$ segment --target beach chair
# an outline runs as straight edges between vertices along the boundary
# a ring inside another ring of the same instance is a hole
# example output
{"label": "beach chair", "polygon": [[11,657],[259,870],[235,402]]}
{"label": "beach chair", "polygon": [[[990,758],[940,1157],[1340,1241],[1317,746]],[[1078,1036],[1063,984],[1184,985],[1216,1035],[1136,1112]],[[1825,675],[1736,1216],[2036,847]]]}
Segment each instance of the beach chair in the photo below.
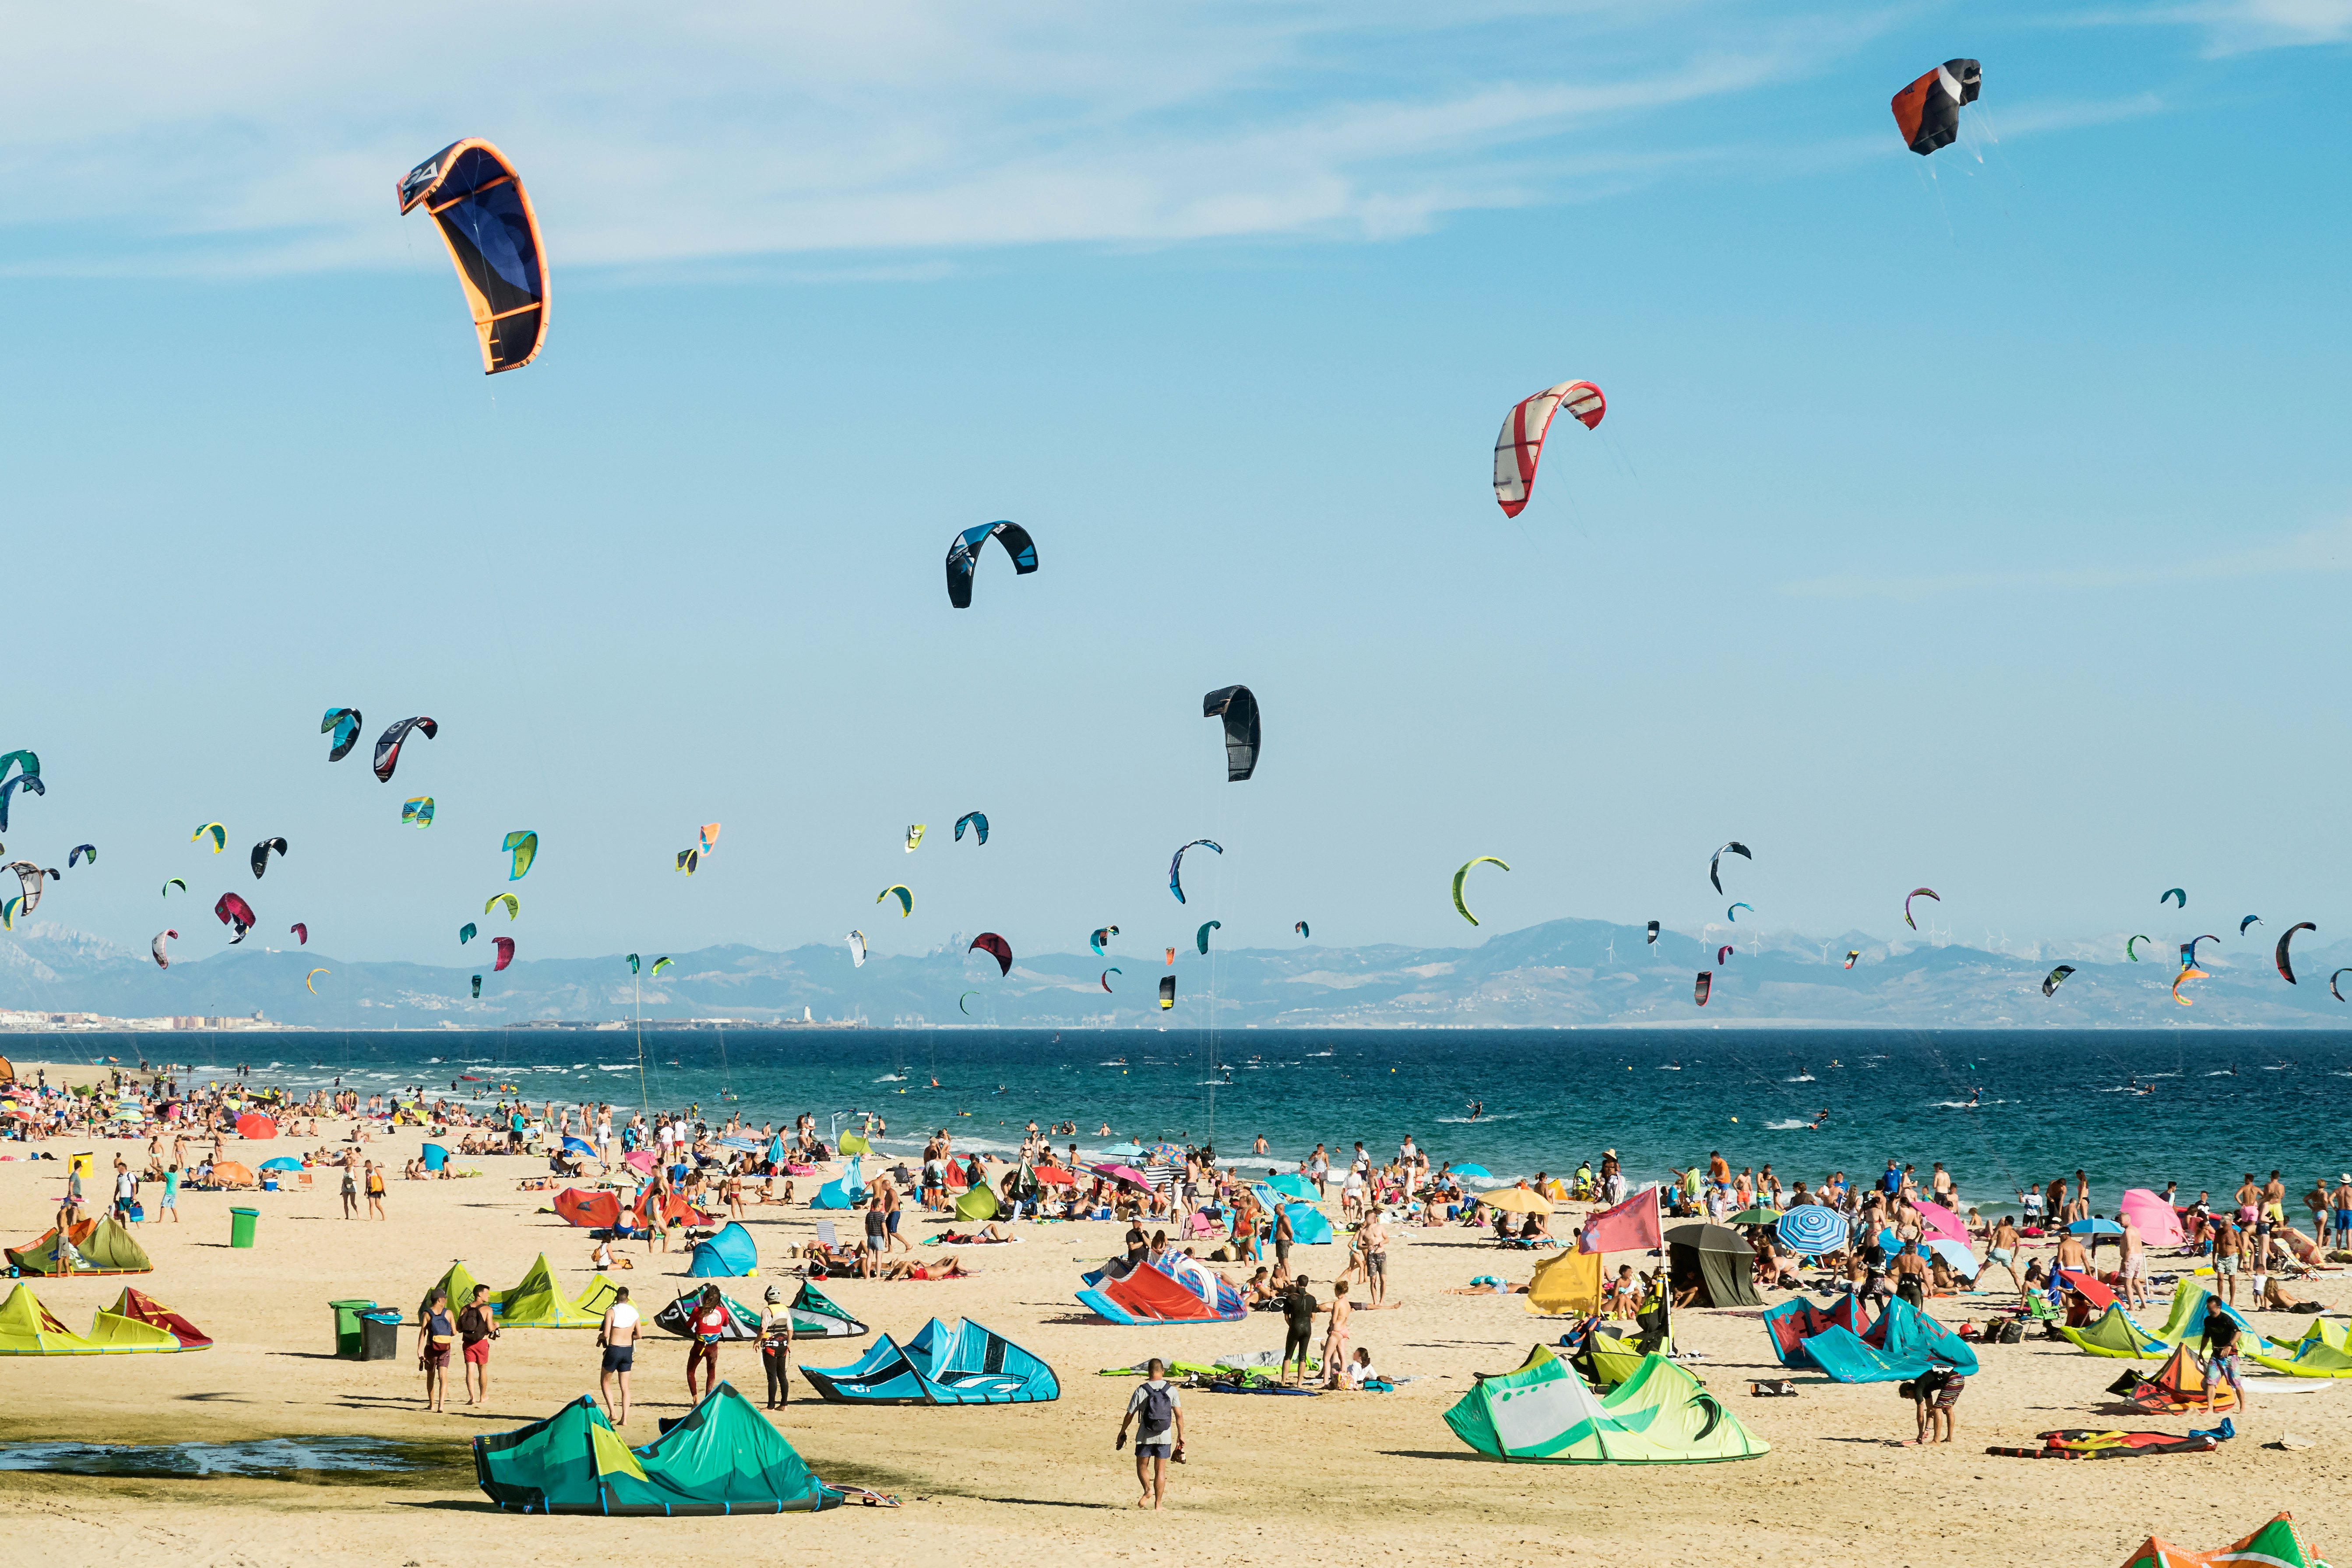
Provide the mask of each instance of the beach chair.
{"label": "beach chair", "polygon": [[836,1250],[839,1246],[834,1222],[828,1219],[818,1222],[816,1227],[818,1242],[829,1252]]}

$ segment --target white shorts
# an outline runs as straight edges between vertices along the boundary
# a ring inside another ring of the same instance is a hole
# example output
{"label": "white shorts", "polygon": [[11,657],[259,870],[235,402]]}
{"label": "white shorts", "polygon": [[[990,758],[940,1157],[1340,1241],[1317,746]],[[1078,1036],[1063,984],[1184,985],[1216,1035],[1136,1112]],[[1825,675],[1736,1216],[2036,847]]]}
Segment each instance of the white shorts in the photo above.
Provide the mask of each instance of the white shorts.
{"label": "white shorts", "polygon": [[2121,1277],[2127,1279],[2144,1277],[2146,1272],[2145,1262],[2145,1254],[2127,1259],[2122,1266]]}

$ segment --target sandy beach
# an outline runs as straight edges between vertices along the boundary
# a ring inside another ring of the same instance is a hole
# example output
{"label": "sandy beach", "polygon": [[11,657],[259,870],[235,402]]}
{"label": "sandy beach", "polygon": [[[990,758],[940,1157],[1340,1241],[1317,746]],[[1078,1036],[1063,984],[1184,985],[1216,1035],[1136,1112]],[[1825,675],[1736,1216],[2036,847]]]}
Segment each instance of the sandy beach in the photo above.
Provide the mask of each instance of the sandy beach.
{"label": "sandy beach", "polygon": [[[1354,1340],[1406,1383],[1396,1392],[1289,1399],[1186,1393],[1190,1462],[1174,1471],[1170,1513],[1138,1513],[1129,1459],[1110,1446],[1132,1380],[1095,1375],[1156,1353],[1196,1359],[1280,1346],[1279,1317],[1164,1331],[1105,1325],[1071,1300],[1077,1273],[1118,1247],[1113,1224],[1023,1225],[1021,1245],[964,1252],[982,1278],[933,1283],[828,1282],[826,1290],[869,1324],[904,1338],[930,1316],[976,1318],[1051,1361],[1065,1392],[1054,1405],[958,1410],[824,1405],[799,1382],[779,1427],[826,1479],[897,1494],[905,1506],[776,1518],[677,1521],[518,1517],[493,1510],[474,1484],[467,1439],[544,1416],[596,1384],[593,1333],[515,1329],[496,1342],[488,1406],[426,1413],[413,1356],[370,1363],[333,1358],[330,1300],[369,1297],[407,1311],[455,1258],[502,1289],[544,1251],[568,1291],[587,1283],[589,1238],[543,1209],[551,1194],[517,1190],[544,1161],[505,1156],[454,1163],[483,1174],[452,1181],[391,1181],[384,1223],[341,1220],[335,1180],[278,1194],[183,1194],[180,1222],[138,1226],[153,1274],[34,1282],[42,1300],[77,1332],[129,1282],[183,1314],[217,1341],[211,1350],[179,1354],[6,1360],[0,1439],[141,1443],[354,1434],[418,1445],[418,1470],[310,1484],[256,1479],[150,1480],[0,1471],[0,1511],[54,1563],[278,1563],[319,1558],[420,1568],[520,1551],[712,1560],[780,1552],[911,1563],[958,1554],[1070,1549],[1113,1560],[1322,1563],[1389,1559],[1718,1564],[1729,1555],[1842,1563],[2115,1563],[2150,1532],[2210,1550],[2289,1509],[2321,1552],[2352,1551],[2352,1406],[2343,1390],[2255,1401],[2241,1437],[2210,1455],[2072,1465],[1988,1457],[1983,1448],[2058,1426],[2138,1426],[2184,1431],[2196,1420],[2119,1415],[2103,1390],[2126,1365],[2040,1341],[1983,1350],[1950,1448],[1890,1448],[1912,1428],[1911,1406],[1885,1384],[1843,1386],[1803,1373],[1798,1399],[1749,1398],[1747,1379],[1778,1374],[1755,1311],[1678,1311],[1676,1341],[1772,1453],[1749,1462],[1639,1468],[1498,1464],[1468,1452],[1442,1421],[1477,1372],[1503,1373],[1568,1324],[1528,1316],[1520,1299],[1445,1294],[1482,1272],[1525,1279],[1528,1266],[1458,1229],[1396,1232],[1389,1310],[1360,1313]],[[18,1244],[47,1228],[64,1177],[61,1163],[0,1161],[0,1232]],[[639,1354],[633,1442],[685,1408],[685,1342],[655,1333]],[[761,1275],[727,1288],[752,1302],[823,1216],[797,1205],[751,1208]],[[634,1248],[623,1281],[650,1311],[682,1287],[687,1258]],[[755,1352],[728,1346],[721,1373],[757,1398]],[[228,1246],[233,1204],[261,1210],[256,1247]],[[423,1140],[410,1128],[367,1146],[396,1170]],[[870,1341],[801,1344],[816,1365],[847,1363]],[[1964,1296],[1935,1306],[1954,1325],[2005,1298]],[[1302,1249],[1307,1273],[1326,1281],[1342,1260],[1336,1246]],[[2267,1447],[2285,1427],[2316,1441],[2301,1452]],[[2309,1321],[2280,1313],[2256,1321],[2287,1337]],[[140,1145],[98,1142],[100,1166]],[[247,1144],[252,1162],[289,1148]],[[2347,1292],[2323,1282],[2331,1311]]]}

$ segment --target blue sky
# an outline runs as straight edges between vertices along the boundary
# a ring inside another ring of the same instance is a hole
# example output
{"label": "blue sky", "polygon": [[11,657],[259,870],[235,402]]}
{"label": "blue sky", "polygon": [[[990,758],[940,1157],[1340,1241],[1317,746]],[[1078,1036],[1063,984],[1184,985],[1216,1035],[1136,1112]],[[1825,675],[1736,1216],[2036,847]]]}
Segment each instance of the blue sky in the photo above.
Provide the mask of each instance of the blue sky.
{"label": "blue sky", "polygon": [[[194,957],[226,941],[208,908],[231,887],[331,954],[457,963],[456,928],[504,887],[503,833],[541,832],[515,934],[526,957],[868,937],[898,952],[992,928],[1023,951],[1076,948],[1103,922],[1153,948],[1216,916],[1234,943],[1470,941],[1445,882],[1474,854],[1489,931],[1567,914],[1696,927],[1722,914],[1704,866],[1727,837],[1756,847],[1730,887],[1771,927],[1895,932],[1905,890],[1933,884],[1963,940],[2147,930],[2162,889],[2190,887],[2190,919],[2347,921],[2332,800],[2352,754],[2337,675],[2351,558],[2340,106],[2352,4],[2271,0],[2158,7],[1600,5],[1334,5],[702,7],[682,23],[614,5],[404,7],[397,19],[282,5],[27,19],[0,96],[0,339],[15,612],[5,744],[38,750],[50,794],[16,807],[6,849],[49,865],[92,839],[103,859],[49,893],[42,916],[139,946],[169,920]],[[438,242],[394,209],[397,176],[460,134],[497,140],[530,184],[554,268],[548,349],[528,370],[486,380]],[[1564,432],[1518,520],[1493,504],[1489,448],[1511,403],[1576,375],[1609,392],[1601,430]],[[1886,100],[1919,70],[1963,53],[1985,62],[1963,143],[1923,162],[1899,145]],[[948,609],[940,562],[955,530],[1007,516],[1034,531],[1044,570],[1018,582],[992,557],[970,612]],[[317,716],[338,704],[443,722],[381,786],[360,754],[330,767]],[[1228,787],[1202,692],[1244,681],[1266,710],[1259,778]],[[1164,887],[1169,851],[1203,835],[1226,844],[1180,910]],[[721,848],[690,882],[671,858],[716,818]],[[242,850],[274,833],[293,848],[257,888]],[[975,807],[996,829],[984,850],[947,836]],[[436,797],[431,831],[399,826],[410,794]],[[217,860],[186,838],[215,817],[232,834]],[[894,881],[917,890],[909,921],[873,902]]]}

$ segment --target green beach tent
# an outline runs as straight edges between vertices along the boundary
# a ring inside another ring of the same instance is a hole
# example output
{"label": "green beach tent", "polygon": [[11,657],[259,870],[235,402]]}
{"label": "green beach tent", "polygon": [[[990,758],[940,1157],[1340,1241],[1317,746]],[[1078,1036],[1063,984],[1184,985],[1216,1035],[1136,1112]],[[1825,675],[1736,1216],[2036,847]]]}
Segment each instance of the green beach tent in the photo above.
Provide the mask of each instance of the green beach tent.
{"label": "green beach tent", "polygon": [[844,1498],[815,1477],[782,1434],[729,1384],[722,1383],[652,1442],[633,1450],[613,1428],[593,1396],[583,1395],[552,1416],[513,1432],[474,1438],[478,1482],[499,1508],[518,1512],[633,1516],[687,1516],[819,1510],[838,1506]]}
{"label": "green beach tent", "polygon": [[2082,1350],[2097,1356],[2137,1359],[2161,1359],[2172,1349],[2172,1343],[2145,1330],[2125,1311],[2120,1303],[2111,1303],[2102,1315],[2081,1329],[2060,1326],[2059,1332]]}
{"label": "green beach tent", "polygon": [[966,1221],[977,1223],[993,1219],[999,1212],[999,1203],[995,1191],[983,1184],[973,1185],[954,1201],[957,1216]]}
{"label": "green beach tent", "polygon": [[1444,1417],[1456,1435],[1475,1450],[1499,1459],[1565,1463],[1689,1463],[1751,1458],[1769,1452],[1769,1445],[1747,1431],[1738,1417],[1686,1370],[1658,1354],[1646,1357],[1623,1384],[1604,1397],[1596,1397],[1572,1368],[1539,1344],[1517,1372],[1483,1378]]}

